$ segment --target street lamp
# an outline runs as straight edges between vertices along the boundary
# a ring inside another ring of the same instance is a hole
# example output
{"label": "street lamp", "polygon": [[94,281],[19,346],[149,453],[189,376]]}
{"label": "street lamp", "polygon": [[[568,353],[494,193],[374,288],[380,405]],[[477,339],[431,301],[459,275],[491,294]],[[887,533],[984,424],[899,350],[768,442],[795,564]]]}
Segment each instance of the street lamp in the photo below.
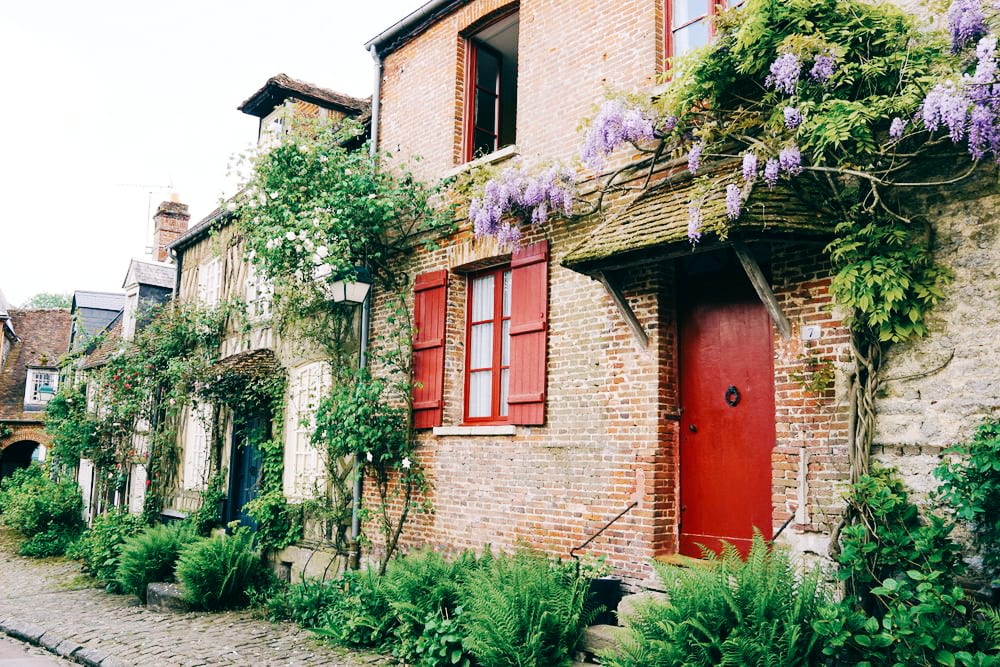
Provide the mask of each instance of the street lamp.
{"label": "street lamp", "polygon": [[[359,369],[363,371],[367,368],[367,349],[369,337],[371,293],[373,282],[370,272],[364,267],[358,267],[348,275],[342,275],[330,283],[322,283],[325,294],[334,302],[362,306],[359,341]],[[360,515],[362,491],[362,474],[360,460],[356,454],[354,464],[354,480],[352,496],[352,519],[350,545],[349,567],[356,570],[360,568]]]}

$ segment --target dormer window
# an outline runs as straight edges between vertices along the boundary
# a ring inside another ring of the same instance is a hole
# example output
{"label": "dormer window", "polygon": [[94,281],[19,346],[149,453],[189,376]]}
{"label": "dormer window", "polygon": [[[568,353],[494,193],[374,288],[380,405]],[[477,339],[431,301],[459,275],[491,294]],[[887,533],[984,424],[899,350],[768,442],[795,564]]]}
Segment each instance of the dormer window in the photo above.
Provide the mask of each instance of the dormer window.
{"label": "dormer window", "polygon": [[125,304],[122,316],[122,337],[126,340],[132,340],[135,335],[138,312],[138,286],[134,290],[126,294],[125,300]]}
{"label": "dormer window", "polygon": [[47,403],[56,392],[58,385],[58,375],[57,370],[29,368],[27,373],[24,402],[26,409],[34,408],[39,409]]}
{"label": "dormer window", "polygon": [[465,160],[468,161],[515,143],[516,137],[516,114],[518,31],[518,14],[516,11],[491,22],[474,33],[467,36],[468,67],[467,78]]}

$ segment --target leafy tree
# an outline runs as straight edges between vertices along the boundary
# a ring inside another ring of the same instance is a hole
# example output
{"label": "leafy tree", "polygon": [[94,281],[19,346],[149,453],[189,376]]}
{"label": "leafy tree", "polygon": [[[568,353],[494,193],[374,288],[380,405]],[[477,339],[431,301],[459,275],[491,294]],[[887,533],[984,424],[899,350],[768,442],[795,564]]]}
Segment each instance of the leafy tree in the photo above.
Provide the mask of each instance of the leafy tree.
{"label": "leafy tree", "polygon": [[58,308],[69,309],[72,301],[72,295],[67,293],[56,293],[42,292],[34,295],[22,304],[22,308],[31,310],[50,309]]}

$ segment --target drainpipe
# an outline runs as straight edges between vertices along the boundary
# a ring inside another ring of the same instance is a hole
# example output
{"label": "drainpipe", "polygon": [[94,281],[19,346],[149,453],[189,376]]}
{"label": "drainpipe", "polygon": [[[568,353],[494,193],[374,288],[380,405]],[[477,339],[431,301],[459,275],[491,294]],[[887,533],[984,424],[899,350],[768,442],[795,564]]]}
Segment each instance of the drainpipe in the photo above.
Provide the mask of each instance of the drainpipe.
{"label": "drainpipe", "polygon": [[[354,482],[352,496],[352,519],[351,528],[349,566],[356,570],[360,568],[360,515],[363,486],[360,461],[356,459],[354,466]],[[376,155],[378,148],[378,136],[382,63],[374,43],[369,50],[373,59],[375,72],[370,135],[370,155]],[[368,357],[367,350],[369,339],[372,296],[374,281],[362,305],[359,341],[359,367],[363,372],[367,367]]]}

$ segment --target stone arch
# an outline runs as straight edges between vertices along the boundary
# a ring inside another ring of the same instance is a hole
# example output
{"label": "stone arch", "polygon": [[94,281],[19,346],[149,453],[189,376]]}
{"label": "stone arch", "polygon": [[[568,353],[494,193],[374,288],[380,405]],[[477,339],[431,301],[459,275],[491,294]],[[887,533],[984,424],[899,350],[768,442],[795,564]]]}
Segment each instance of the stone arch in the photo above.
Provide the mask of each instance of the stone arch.
{"label": "stone arch", "polygon": [[48,449],[52,447],[51,437],[40,424],[28,424],[24,425],[16,424],[13,425],[9,424],[10,432],[6,437],[0,437],[0,453],[9,446],[22,441],[28,440],[33,441],[44,446]]}

